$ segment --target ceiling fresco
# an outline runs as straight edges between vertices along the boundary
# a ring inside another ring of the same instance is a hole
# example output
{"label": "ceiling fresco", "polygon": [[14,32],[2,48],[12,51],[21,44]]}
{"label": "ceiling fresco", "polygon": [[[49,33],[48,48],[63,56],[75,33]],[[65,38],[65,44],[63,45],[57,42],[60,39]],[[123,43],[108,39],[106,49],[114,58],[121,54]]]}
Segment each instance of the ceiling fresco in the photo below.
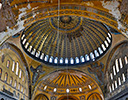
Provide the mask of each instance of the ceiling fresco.
{"label": "ceiling fresco", "polygon": [[[127,74],[128,54],[127,50],[128,34],[128,1],[126,0],[59,0],[0,0],[0,67],[0,99],[2,98],[1,93],[5,93],[13,95],[13,98],[17,99],[26,100],[102,100],[110,98],[114,95],[125,88],[122,86],[127,86]],[[20,76],[21,72],[26,77],[25,87],[23,82],[20,82],[21,79]],[[123,66],[119,72],[116,65]],[[116,70],[117,75],[114,75],[113,70],[113,65]],[[22,86],[26,88],[27,92],[25,95],[25,90],[22,90]],[[116,63],[119,61],[123,65]],[[23,73],[19,70],[22,69]],[[16,80],[11,80],[13,78]],[[114,78],[112,78],[112,74]]]}

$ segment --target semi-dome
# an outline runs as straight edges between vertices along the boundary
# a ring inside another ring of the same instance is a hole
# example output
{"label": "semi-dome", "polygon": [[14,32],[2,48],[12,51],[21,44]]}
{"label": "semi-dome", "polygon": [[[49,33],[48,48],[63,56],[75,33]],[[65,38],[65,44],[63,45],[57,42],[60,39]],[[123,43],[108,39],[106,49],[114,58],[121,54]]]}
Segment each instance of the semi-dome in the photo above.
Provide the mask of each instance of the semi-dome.
{"label": "semi-dome", "polygon": [[41,79],[40,80],[40,84],[39,82],[38,88],[39,90],[47,93],[53,93],[58,95],[59,93],[59,95],[72,94],[87,93],[100,88],[98,86],[96,82],[97,81],[95,81],[88,75],[82,72],[75,70],[67,69],[69,70],[65,69],[67,70],[61,70],[54,72],[53,72],[46,76]]}
{"label": "semi-dome", "polygon": [[63,66],[86,63],[91,61],[95,61],[96,60],[105,54],[105,53],[109,48],[112,42],[112,38],[111,34],[108,30],[105,25],[104,25],[100,22],[85,18],[84,17],[74,16],[64,15],[66,16],[51,17],[40,20],[35,22],[24,30],[21,37],[21,44],[26,53],[36,60],[52,65],[56,65]]}

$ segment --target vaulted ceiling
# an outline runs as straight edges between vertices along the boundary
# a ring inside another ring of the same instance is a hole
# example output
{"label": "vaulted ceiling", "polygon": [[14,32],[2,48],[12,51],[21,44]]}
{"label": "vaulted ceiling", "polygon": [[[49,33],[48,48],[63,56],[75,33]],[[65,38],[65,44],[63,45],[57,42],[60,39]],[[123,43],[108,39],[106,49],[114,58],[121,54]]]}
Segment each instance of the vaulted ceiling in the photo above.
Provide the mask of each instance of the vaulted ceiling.
{"label": "vaulted ceiling", "polygon": [[[23,61],[25,60],[28,70],[26,71],[27,75],[29,72],[29,98],[36,99],[44,98],[44,100],[48,100],[48,98],[53,98],[53,100],[66,100],[65,98],[70,98],[74,100],[78,100],[82,98],[90,100],[97,98],[94,100],[102,100],[104,97],[104,81],[107,64],[108,58],[110,54],[112,49],[117,45],[123,41],[127,41],[128,33],[128,6],[127,8],[128,0],[116,0],[112,1],[108,0],[103,1],[97,0],[0,0],[2,6],[0,8],[0,24],[0,42],[0,46],[4,46],[7,43],[15,48],[19,48],[15,50],[23,53],[21,58],[24,57]],[[0,49],[2,52],[2,47]],[[22,53],[17,53],[20,55]]]}

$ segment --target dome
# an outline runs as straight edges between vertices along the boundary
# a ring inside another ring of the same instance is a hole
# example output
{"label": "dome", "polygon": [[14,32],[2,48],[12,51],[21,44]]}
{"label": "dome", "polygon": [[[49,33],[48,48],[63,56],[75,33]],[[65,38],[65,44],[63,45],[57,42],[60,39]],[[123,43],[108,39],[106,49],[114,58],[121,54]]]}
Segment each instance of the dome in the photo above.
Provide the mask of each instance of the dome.
{"label": "dome", "polygon": [[88,100],[102,100],[102,96],[101,98],[100,94],[96,93],[92,93],[87,99]]}
{"label": "dome", "polygon": [[47,96],[43,94],[40,94],[36,96],[34,100],[49,100]]}
{"label": "dome", "polygon": [[97,60],[99,58],[104,55],[109,48],[112,42],[112,38],[111,34],[106,27],[106,26],[101,23],[100,22],[85,18],[84,17],[74,16],[64,15],[66,16],[51,17],[40,20],[35,22],[24,30],[21,37],[21,44],[26,53],[33,58],[41,62],[52,65],[66,66],[67,65],[71,66],[75,64],[76,65],[86,63]]}
{"label": "dome", "polygon": [[46,76],[42,79],[41,80],[39,84],[39,88],[37,88],[41,91],[48,93],[53,93],[58,95],[59,94],[63,95],[70,94],[70,95],[72,94],[87,93],[94,90],[98,89],[97,83],[89,76],[86,74],[76,70],[67,69],[69,70],[60,70],[56,72],[54,72],[50,74],[47,76]]}

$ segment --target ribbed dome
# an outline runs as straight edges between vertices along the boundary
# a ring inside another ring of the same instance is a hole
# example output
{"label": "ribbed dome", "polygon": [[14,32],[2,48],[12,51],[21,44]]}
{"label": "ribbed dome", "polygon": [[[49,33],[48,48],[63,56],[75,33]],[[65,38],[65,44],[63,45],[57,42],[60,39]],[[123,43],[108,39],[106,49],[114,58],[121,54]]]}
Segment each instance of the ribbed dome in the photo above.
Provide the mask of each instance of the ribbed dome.
{"label": "ribbed dome", "polygon": [[34,100],[49,100],[48,97],[47,98],[44,94],[40,94],[36,96]]}
{"label": "ribbed dome", "polygon": [[102,100],[101,96],[99,96],[101,95],[97,93],[93,93],[86,99],[89,100]]}
{"label": "ribbed dome", "polygon": [[59,66],[79,64],[82,63],[86,63],[92,61],[94,61],[103,55],[107,51],[110,46],[112,41],[112,37],[111,35],[105,26],[101,23],[96,21],[81,17],[76,16],[72,16],[64,15],[66,16],[53,17],[40,20],[27,27],[23,32],[21,38],[21,43],[23,48],[26,52],[27,54],[36,59],[42,62],[53,65],[59,65]]}

